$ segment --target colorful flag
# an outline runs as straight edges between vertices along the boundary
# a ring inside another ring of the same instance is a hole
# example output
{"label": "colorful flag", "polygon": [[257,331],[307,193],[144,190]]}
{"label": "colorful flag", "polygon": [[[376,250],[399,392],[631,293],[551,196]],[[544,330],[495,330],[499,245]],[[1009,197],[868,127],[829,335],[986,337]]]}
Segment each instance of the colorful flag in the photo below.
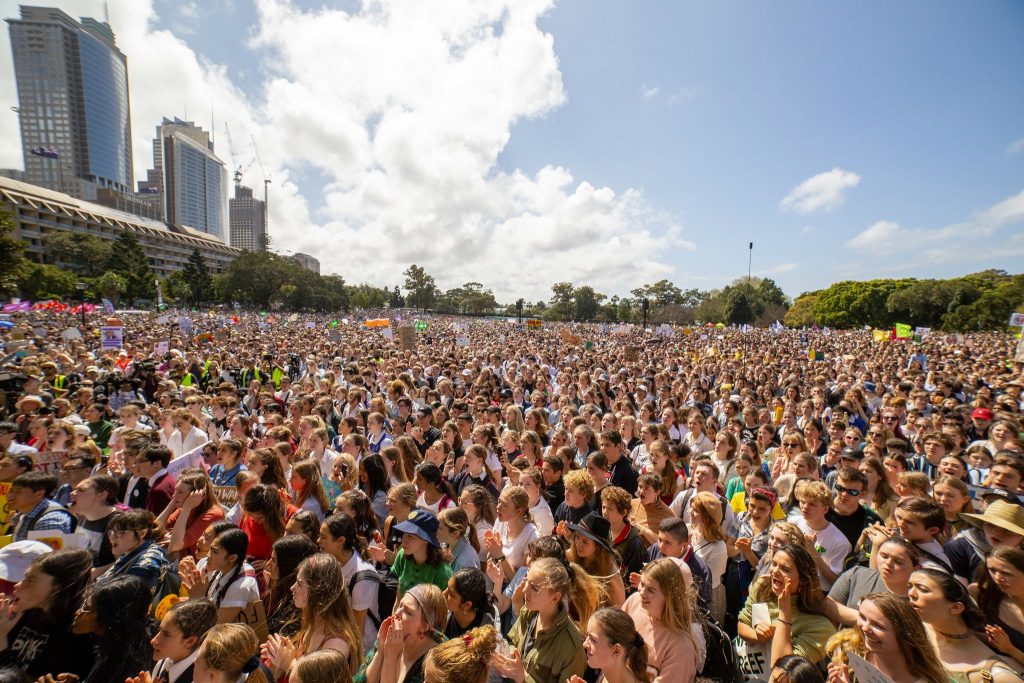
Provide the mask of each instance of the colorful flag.
{"label": "colorful flag", "polygon": [[912,329],[910,325],[901,323],[896,323],[894,328],[895,334],[895,338],[900,339],[908,339],[912,337]]}
{"label": "colorful flag", "polygon": [[329,329],[338,329],[339,325],[339,321],[335,319],[331,321],[328,325]]}
{"label": "colorful flag", "polygon": [[887,340],[889,336],[889,332],[885,330],[873,330],[872,335],[873,341],[877,343],[883,343]]}

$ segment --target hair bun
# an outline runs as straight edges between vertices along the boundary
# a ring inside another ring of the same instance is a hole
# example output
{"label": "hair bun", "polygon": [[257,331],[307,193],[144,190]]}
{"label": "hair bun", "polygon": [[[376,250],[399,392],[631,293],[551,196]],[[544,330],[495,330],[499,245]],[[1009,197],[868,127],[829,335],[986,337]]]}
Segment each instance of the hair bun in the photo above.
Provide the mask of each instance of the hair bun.
{"label": "hair bun", "polygon": [[489,656],[494,652],[497,645],[497,632],[493,626],[487,625],[475,628],[463,636],[463,638],[469,650],[475,658],[482,660]]}

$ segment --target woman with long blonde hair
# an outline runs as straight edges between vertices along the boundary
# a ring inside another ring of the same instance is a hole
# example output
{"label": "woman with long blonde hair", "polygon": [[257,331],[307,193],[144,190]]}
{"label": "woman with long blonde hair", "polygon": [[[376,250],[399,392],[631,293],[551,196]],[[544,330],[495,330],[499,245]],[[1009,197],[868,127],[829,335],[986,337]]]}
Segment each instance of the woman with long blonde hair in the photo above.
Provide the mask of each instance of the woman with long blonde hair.
{"label": "woman with long blonde hair", "polygon": [[852,652],[865,659],[879,670],[894,683],[947,683],[951,680],[940,660],[920,618],[905,598],[889,593],[872,593],[862,597],[858,610],[857,626],[841,631],[828,640],[827,648],[832,658],[829,668],[829,683],[850,683],[852,670],[848,667],[848,654]]}
{"label": "woman with long blonde hair", "polygon": [[[695,598],[692,587],[687,585],[686,576],[676,560],[669,558],[662,558],[648,564],[642,572],[636,593],[629,597],[623,605],[623,610],[632,618],[637,631],[649,647],[649,664],[658,670],[660,680],[671,681],[692,681],[698,669],[699,650],[703,649],[703,634],[698,623],[695,630],[692,609]],[[700,634],[700,643],[695,637],[695,631]]]}

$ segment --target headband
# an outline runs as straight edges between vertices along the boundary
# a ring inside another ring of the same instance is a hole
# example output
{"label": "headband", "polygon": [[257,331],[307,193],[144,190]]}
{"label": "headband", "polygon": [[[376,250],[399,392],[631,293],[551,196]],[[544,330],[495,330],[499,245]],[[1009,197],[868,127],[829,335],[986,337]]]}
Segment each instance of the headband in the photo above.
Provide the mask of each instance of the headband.
{"label": "headband", "polygon": [[750,494],[757,494],[767,498],[770,502],[773,509],[778,499],[778,494],[774,490],[764,487],[757,487],[752,490]]}
{"label": "headband", "polygon": [[250,658],[242,668],[242,672],[245,674],[249,674],[254,671],[258,668],[260,663],[258,657],[254,655],[254,656]]}

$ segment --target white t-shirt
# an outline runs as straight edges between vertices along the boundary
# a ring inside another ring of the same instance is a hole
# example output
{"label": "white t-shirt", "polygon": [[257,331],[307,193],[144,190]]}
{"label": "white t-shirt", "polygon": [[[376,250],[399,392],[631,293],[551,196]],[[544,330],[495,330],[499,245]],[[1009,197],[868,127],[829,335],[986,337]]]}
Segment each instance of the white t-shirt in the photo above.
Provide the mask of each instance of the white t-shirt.
{"label": "white t-shirt", "polygon": [[[457,507],[456,502],[449,497],[443,495],[433,504],[428,504],[423,493],[421,493],[417,500],[417,507],[424,510],[428,511],[437,516],[441,510],[450,508]],[[444,507],[440,506],[444,500]]]}
{"label": "white t-shirt", "polygon": [[207,596],[216,602],[217,597],[223,587],[223,582],[227,581],[231,582],[217,608],[244,608],[251,603],[260,599],[259,590],[255,577],[244,576],[244,570],[240,579],[237,574],[229,571],[225,574],[215,571],[207,591]]}
{"label": "white t-shirt", "polygon": [[553,515],[549,505],[546,499],[541,497],[536,505],[528,510],[540,536],[546,536],[551,534],[554,527]]}
{"label": "white t-shirt", "polygon": [[364,622],[364,648],[368,650],[373,646],[378,634],[378,628],[374,626],[370,614],[377,616],[378,595],[379,583],[371,578],[365,578],[351,585],[352,577],[357,573],[364,570],[375,571],[374,567],[362,559],[357,553],[353,553],[348,562],[342,568],[346,588],[351,586],[350,595],[351,607],[353,611],[367,610],[367,616]]}
{"label": "white t-shirt", "polygon": [[[823,529],[817,532],[811,529],[804,518],[801,516],[794,519],[794,524],[805,534],[816,534],[815,547],[819,546],[824,549],[823,558],[831,570],[837,574],[841,574],[844,562],[852,547],[845,535],[834,525],[830,523]],[[822,589],[826,592],[831,588],[832,582],[827,580],[823,575],[819,575],[819,581]]]}
{"label": "white t-shirt", "polygon": [[508,524],[497,520],[493,527],[493,531],[499,534],[502,541],[502,553],[514,570],[524,564],[528,544],[537,537],[537,530],[533,523],[527,523],[516,539],[508,538]]}

